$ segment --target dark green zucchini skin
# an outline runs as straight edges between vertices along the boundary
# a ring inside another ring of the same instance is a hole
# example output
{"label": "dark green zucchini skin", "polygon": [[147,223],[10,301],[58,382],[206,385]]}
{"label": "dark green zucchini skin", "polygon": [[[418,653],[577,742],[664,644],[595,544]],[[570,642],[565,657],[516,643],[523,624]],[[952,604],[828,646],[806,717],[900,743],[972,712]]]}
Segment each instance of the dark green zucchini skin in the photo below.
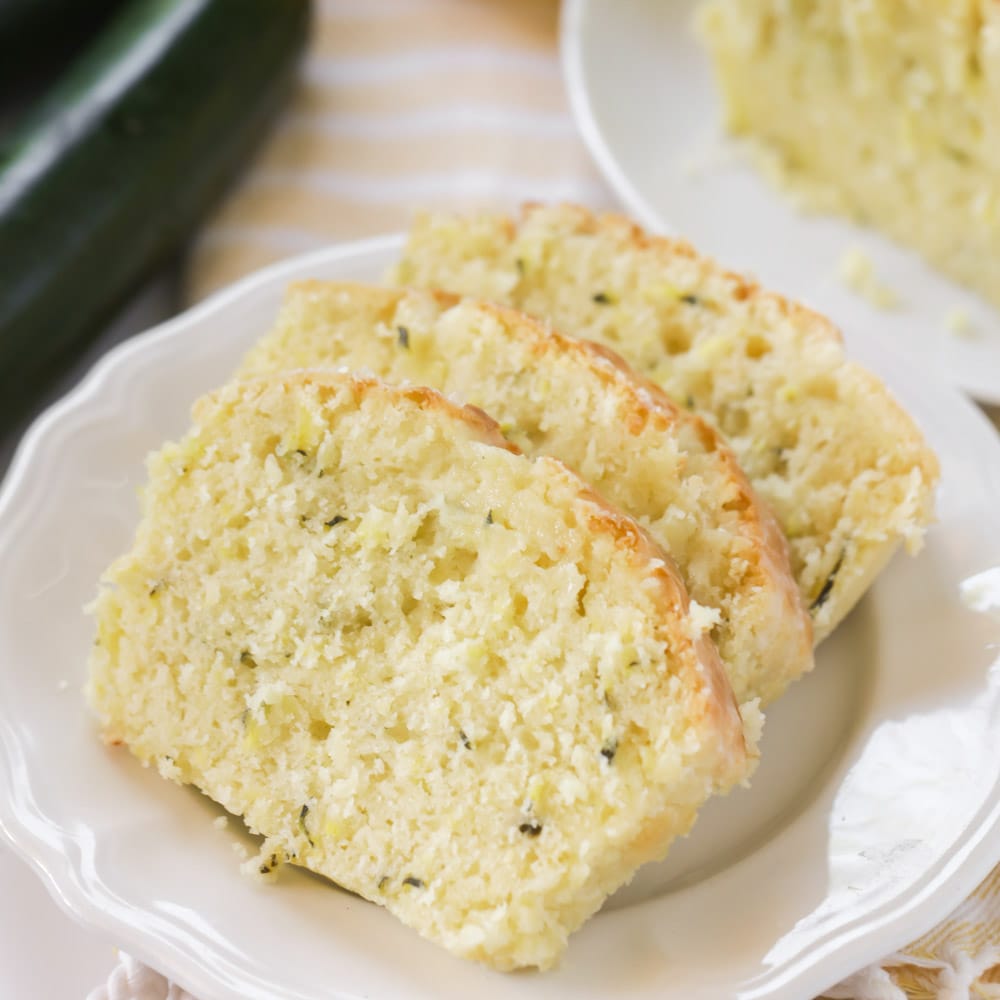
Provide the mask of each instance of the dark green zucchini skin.
{"label": "dark green zucchini skin", "polygon": [[122,6],[123,0],[0,0],[0,99],[10,100],[20,95],[26,82],[33,84],[66,62],[74,53],[79,51],[108,20],[115,8]]}
{"label": "dark green zucchini skin", "polygon": [[7,424],[107,321],[137,287],[179,249],[240,170],[294,85],[297,62],[309,34],[309,0],[131,0],[46,98],[26,126],[0,143],[0,420]]}

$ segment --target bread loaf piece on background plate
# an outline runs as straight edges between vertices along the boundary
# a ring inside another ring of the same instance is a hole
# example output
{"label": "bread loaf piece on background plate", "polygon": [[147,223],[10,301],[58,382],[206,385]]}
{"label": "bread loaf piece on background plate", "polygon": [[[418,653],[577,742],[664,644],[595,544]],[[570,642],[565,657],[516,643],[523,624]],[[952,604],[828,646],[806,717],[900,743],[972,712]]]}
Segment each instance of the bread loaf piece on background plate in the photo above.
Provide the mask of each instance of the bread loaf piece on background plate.
{"label": "bread loaf piece on background plate", "polygon": [[931,263],[1000,307],[1000,54],[1000,5],[993,0],[954,0],[948,3],[907,4],[894,0],[820,0],[807,4],[789,4],[781,0],[711,0],[699,9],[699,25],[710,52],[723,101],[726,126],[732,133],[752,139],[768,177],[789,190],[806,208],[842,214],[876,226],[901,243],[914,247]]}

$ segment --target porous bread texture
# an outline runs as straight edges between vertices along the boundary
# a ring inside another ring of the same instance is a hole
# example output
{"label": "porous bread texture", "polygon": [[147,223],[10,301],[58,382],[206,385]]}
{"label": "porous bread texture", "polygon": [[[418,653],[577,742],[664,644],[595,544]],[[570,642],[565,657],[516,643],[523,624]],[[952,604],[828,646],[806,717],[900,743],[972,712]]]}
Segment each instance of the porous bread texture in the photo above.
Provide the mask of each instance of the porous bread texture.
{"label": "porous bread texture", "polygon": [[789,541],[793,572],[812,616],[815,641],[823,639],[856,603],[902,541],[915,552],[932,517],[938,465],[917,427],[876,376],[845,358],[839,333],[825,318],[722,269],[684,242],[648,236],[627,220],[613,215],[597,217],[579,206],[526,206],[519,219],[489,213],[470,217],[424,215],[416,220],[394,278],[399,283],[435,287],[504,302],[547,319],[559,330],[613,347],[637,370],[659,384],[674,401],[707,419],[723,433],[758,495],[771,506]]}
{"label": "porous bread texture", "polygon": [[97,629],[88,694],[110,742],[124,741],[138,758],[177,782],[192,783],[267,837],[264,851],[322,874],[388,909],[417,931],[458,954],[502,969],[553,964],[571,932],[645,861],[662,856],[673,837],[687,830],[704,799],[742,779],[748,767],[738,711],[713,647],[693,626],[683,586],[663,554],[634,522],[609,508],[558,461],[519,455],[486,416],[425,389],[404,389],[330,372],[297,374],[232,384],[197,403],[191,433],[150,457],[143,515],[132,548],[108,569],[94,608]]}
{"label": "porous bread texture", "polygon": [[712,0],[699,11],[700,30],[709,50],[724,103],[726,126],[735,134],[751,138],[767,175],[810,209],[840,213],[874,225],[921,252],[930,262],[1000,306],[1000,55],[1000,4],[993,0],[950,0],[946,3],[902,3],[897,0],[824,0],[790,5],[786,0]]}
{"label": "porous bread texture", "polygon": [[790,571],[785,541],[769,512],[757,500],[731,452],[702,420],[674,406],[657,387],[636,376],[613,352],[556,334],[522,313],[441,293],[387,289],[344,283],[305,282],[291,287],[275,326],[249,354],[239,372],[244,376],[298,368],[339,368],[368,371],[389,381],[428,385],[480,407],[500,422],[503,432],[528,454],[548,454],[566,463],[607,500],[636,518],[671,555],[693,599],[701,606],[739,702],[772,700],[813,664],[811,626]]}

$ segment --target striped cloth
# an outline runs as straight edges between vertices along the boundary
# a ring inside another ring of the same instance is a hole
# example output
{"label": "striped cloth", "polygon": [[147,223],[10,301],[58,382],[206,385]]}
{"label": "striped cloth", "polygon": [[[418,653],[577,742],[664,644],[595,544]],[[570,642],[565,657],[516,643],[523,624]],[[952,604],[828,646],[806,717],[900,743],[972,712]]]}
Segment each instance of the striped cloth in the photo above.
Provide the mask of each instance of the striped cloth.
{"label": "striped cloth", "polygon": [[416,208],[513,207],[525,200],[574,200],[600,208],[614,204],[580,140],[566,103],[556,49],[558,3],[548,0],[319,0],[316,28],[299,93],[244,184],[223,207],[195,249],[189,273],[188,298],[195,299],[241,275],[279,258],[341,241],[405,229]]}
{"label": "striped cloth", "polygon": [[[575,200],[599,209],[614,203],[579,139],[568,110],[557,57],[557,3],[553,0],[319,0],[317,29],[298,95],[243,184],[219,211],[190,256],[187,285],[189,298],[196,299],[240,276],[283,257],[340,241],[404,229],[415,208],[512,207],[522,200]],[[1000,998],[1000,867],[946,922],[902,951],[853,976],[827,994],[838,1000]],[[162,977],[124,954],[108,982],[91,993],[89,1000],[194,1000]]]}

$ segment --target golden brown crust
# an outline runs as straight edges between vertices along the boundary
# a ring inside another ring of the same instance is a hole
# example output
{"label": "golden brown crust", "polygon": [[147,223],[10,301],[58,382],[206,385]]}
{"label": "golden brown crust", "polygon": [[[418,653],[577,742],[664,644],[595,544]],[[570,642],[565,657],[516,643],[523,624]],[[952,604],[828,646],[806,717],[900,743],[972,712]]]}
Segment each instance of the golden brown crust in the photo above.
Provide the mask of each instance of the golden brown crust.
{"label": "golden brown crust", "polygon": [[[703,265],[715,276],[729,283],[731,296],[738,301],[752,301],[773,306],[784,316],[804,323],[818,336],[843,344],[842,332],[827,318],[803,305],[762,287],[749,276],[728,270],[712,258],[699,252],[692,244],[680,238],[649,234],[626,216],[610,212],[597,215],[584,207],[573,203],[561,203],[558,207],[560,211],[573,217],[579,232],[589,234],[612,232],[636,249],[650,250],[672,257],[683,257]],[[537,211],[547,210],[545,205],[527,201],[521,206],[520,219],[526,220]],[[516,225],[512,230],[512,237],[516,230]]]}
{"label": "golden brown crust", "polygon": [[[584,207],[573,203],[561,203],[558,210],[574,218],[578,232],[592,234],[604,231],[613,232],[636,249],[650,250],[672,257],[684,257],[702,265],[715,276],[731,284],[730,293],[735,299],[772,307],[784,317],[807,329],[811,335],[843,345],[843,334],[826,316],[775,292],[763,288],[752,278],[726,269],[711,257],[700,253],[689,243],[681,239],[650,234],[626,217],[616,213],[595,214]],[[915,451],[915,462],[932,483],[939,477],[939,463],[910,417],[878,377],[859,366],[853,366],[885,401],[888,411],[886,418],[894,422],[903,441]],[[527,201],[521,206],[520,219],[526,221],[534,212],[546,210],[546,205]],[[515,225],[511,230],[512,238],[516,231]]]}
{"label": "golden brown crust", "polygon": [[[522,454],[521,450],[504,436],[497,422],[480,408],[469,404],[462,405],[449,400],[436,390],[421,386],[390,386],[376,378],[326,369],[305,369],[286,373],[259,375],[242,381],[248,387],[272,385],[278,383],[289,385],[299,384],[331,389],[351,385],[357,399],[368,393],[386,391],[411,400],[423,410],[438,410],[464,423],[478,435],[482,442],[518,455]],[[217,392],[199,401],[199,408],[208,399],[214,398]]]}
{"label": "golden brown crust", "polygon": [[606,501],[575,473],[558,459],[543,455],[534,461],[550,466],[577,490],[580,501],[588,506],[587,521],[592,532],[609,534],[621,549],[629,553],[636,568],[659,583],[661,592],[658,602],[664,611],[663,620],[672,622],[667,645],[671,656],[687,670],[692,689],[701,689],[705,694],[704,706],[705,720],[710,728],[720,734],[725,752],[731,763],[729,778],[738,781],[746,772],[747,751],[741,715],[725,669],[714,645],[706,634],[691,635],[684,630],[691,603],[683,580],[669,555],[638,523]]}

